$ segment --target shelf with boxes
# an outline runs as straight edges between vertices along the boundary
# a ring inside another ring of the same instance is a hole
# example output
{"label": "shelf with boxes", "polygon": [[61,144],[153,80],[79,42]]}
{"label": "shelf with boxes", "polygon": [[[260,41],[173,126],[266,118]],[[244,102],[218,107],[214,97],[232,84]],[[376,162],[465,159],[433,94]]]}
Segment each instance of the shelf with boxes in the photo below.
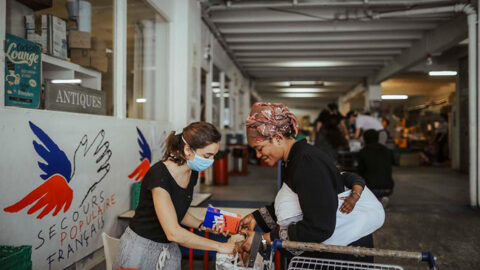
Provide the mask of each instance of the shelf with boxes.
{"label": "shelf with boxes", "polygon": [[[82,79],[81,86],[99,90],[101,90],[101,86],[102,72],[108,72],[108,60],[106,52],[107,48],[105,42],[94,37],[88,32],[73,30],[67,30],[67,22],[51,14],[29,15],[25,16],[25,26],[27,39],[36,43],[42,48],[42,81],[57,79]],[[69,62],[67,56],[69,56],[71,62]]]}
{"label": "shelf with boxes", "polygon": [[66,79],[66,80],[73,79],[82,79],[81,85],[84,87],[91,88],[97,90],[101,90],[101,82],[102,76],[101,72],[81,66],[81,65],[66,61],[46,54],[42,54],[42,74],[43,80]]}

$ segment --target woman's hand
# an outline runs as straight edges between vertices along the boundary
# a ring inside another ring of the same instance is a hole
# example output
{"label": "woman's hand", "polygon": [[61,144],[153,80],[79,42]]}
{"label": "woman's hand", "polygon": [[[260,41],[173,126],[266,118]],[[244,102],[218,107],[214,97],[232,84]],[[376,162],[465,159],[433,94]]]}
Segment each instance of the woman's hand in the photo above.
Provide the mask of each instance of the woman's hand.
{"label": "woman's hand", "polygon": [[239,224],[240,231],[253,231],[255,227],[257,224],[253,214],[248,214],[247,216],[243,217],[241,221],[240,222],[240,226]]}
{"label": "woman's hand", "polygon": [[212,232],[215,234],[221,234],[226,237],[227,236],[229,235],[229,231],[224,231],[224,229],[225,225],[223,224],[217,226],[215,223],[212,227]]}
{"label": "woman's hand", "polygon": [[351,193],[349,196],[345,197],[341,197],[340,199],[344,201],[341,207],[340,208],[340,212],[346,214],[348,214],[352,212],[356,204],[359,199],[359,195],[356,193]]}
{"label": "woman's hand", "polygon": [[233,254],[237,252],[237,249],[235,243],[231,242],[227,242],[225,243],[219,243],[219,245],[216,251],[219,253],[226,254]]}
{"label": "woman's hand", "polygon": [[255,232],[253,231],[246,231],[246,238],[245,240],[241,242],[241,246],[239,248],[239,258],[246,264],[249,258],[249,254],[250,252],[253,239]]}

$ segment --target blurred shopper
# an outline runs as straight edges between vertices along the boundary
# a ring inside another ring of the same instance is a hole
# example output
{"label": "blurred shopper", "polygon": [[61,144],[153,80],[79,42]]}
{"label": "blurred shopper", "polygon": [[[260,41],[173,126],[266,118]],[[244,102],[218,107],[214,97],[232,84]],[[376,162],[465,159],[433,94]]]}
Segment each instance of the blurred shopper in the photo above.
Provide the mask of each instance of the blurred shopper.
{"label": "blurred shopper", "polygon": [[355,134],[353,139],[360,139],[361,132],[365,132],[369,130],[376,130],[379,134],[379,143],[386,145],[388,138],[388,134],[384,128],[382,124],[378,119],[368,115],[359,114],[353,111],[351,111],[346,115],[350,122],[354,122],[356,127]]}
{"label": "blurred shopper", "polygon": [[[212,124],[205,122],[195,122],[184,128],[182,133],[176,135],[173,130],[167,139],[165,152],[162,160],[152,166],[145,175],[141,187],[139,203],[134,216],[121,238],[117,253],[113,265],[113,269],[124,268],[132,268],[146,270],[181,269],[181,255],[178,245],[196,249],[214,251],[225,253],[234,253],[236,246],[232,243],[222,243],[198,236],[184,228],[200,228],[203,222],[187,212],[192,200],[193,189],[197,181],[199,172],[205,170],[214,163],[214,155],[218,152],[221,135]],[[217,231],[221,231],[224,227],[218,227]]]}
{"label": "blurred shopper", "polygon": [[[358,177],[347,179],[351,174],[341,174],[334,164],[333,160],[316,147],[310,145],[304,140],[296,141],[293,137],[297,135],[296,118],[283,104],[271,103],[255,103],[246,122],[248,144],[257,150],[257,156],[267,163],[272,165],[282,159],[283,163],[281,174],[283,185],[281,190],[298,197],[298,203],[303,217],[295,223],[286,223],[278,227],[279,218],[276,214],[278,206],[278,198],[270,205],[262,208],[244,217],[241,222],[240,228],[252,230],[258,224],[266,233],[262,236],[269,243],[276,239],[320,243],[328,240],[334,233],[338,224],[337,211],[344,213],[351,213],[358,201],[365,195],[375,196],[368,190],[363,188],[363,183],[357,182]],[[342,245],[373,247],[372,231],[371,231]],[[380,206],[381,211],[371,213],[376,219],[369,216],[368,220],[381,220],[383,224],[384,213]],[[345,185],[352,190],[339,202],[338,195],[346,191]],[[250,236],[242,247],[243,251],[249,251],[251,242]],[[351,226],[348,234],[343,232],[342,237],[353,237],[353,230]]]}
{"label": "blurred shopper", "polygon": [[319,147],[323,151],[328,154],[334,161],[337,157],[337,151],[347,149],[348,143],[345,138],[344,134],[341,132],[348,132],[345,126],[343,119],[344,118],[338,110],[338,106],[334,102],[327,105],[327,109],[325,109],[321,112],[316,121],[316,126],[317,134],[315,142],[315,146]]}
{"label": "blurred shopper", "polygon": [[364,136],[365,147],[358,153],[358,172],[365,180],[367,185],[381,202],[384,207],[388,204],[389,198],[387,197],[393,193],[394,183],[392,177],[392,165],[394,160],[392,151],[379,143],[379,133],[372,129],[365,131]]}

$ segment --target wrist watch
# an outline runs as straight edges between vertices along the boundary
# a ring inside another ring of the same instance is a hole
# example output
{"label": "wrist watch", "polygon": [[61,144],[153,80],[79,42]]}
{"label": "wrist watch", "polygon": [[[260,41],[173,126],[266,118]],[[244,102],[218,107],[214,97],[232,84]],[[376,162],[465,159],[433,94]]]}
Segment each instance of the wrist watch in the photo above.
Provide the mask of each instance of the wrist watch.
{"label": "wrist watch", "polygon": [[266,238],[265,240],[263,233],[261,237],[262,238],[261,240],[262,246],[264,251],[266,251],[267,247],[267,243]]}

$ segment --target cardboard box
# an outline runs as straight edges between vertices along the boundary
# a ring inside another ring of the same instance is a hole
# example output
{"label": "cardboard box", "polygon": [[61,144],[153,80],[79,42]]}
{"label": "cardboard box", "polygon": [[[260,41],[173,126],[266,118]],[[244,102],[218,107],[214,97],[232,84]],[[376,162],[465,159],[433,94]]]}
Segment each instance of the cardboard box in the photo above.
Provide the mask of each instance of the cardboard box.
{"label": "cardboard box", "polygon": [[74,48],[78,48],[87,49],[91,48],[91,34],[88,32],[78,31],[74,30],[70,30],[68,34],[68,48],[72,49]]}
{"label": "cardboard box", "polygon": [[42,51],[47,53],[50,55],[63,59],[67,59],[67,48],[66,25],[65,21],[52,15],[47,15],[29,15],[25,16],[25,26],[27,39],[38,44],[42,47]]}
{"label": "cardboard box", "polygon": [[237,233],[241,217],[239,214],[235,214],[212,207],[208,207],[207,209],[205,218],[203,223],[204,227],[211,228],[215,225],[219,226],[220,225],[224,225],[224,231],[228,231],[231,233]]}
{"label": "cardboard box", "polygon": [[72,62],[76,64],[78,64],[85,67],[90,67],[90,57],[89,50],[87,49],[71,49],[70,52],[70,57]]}
{"label": "cardboard box", "polygon": [[91,42],[91,55],[104,56],[106,56],[106,51],[107,47],[106,42],[95,37],[92,37]]}
{"label": "cardboard box", "polygon": [[34,42],[40,45],[43,53],[48,53],[48,15],[26,15],[25,18],[25,22],[26,36],[27,40]]}
{"label": "cardboard box", "polygon": [[50,55],[63,59],[67,59],[67,47],[66,26],[66,22],[58,17],[52,15],[48,15],[48,51]]}
{"label": "cardboard box", "polygon": [[106,73],[108,70],[108,58],[105,56],[96,56],[92,55],[94,56],[90,56],[90,67],[91,67],[99,71]]}

